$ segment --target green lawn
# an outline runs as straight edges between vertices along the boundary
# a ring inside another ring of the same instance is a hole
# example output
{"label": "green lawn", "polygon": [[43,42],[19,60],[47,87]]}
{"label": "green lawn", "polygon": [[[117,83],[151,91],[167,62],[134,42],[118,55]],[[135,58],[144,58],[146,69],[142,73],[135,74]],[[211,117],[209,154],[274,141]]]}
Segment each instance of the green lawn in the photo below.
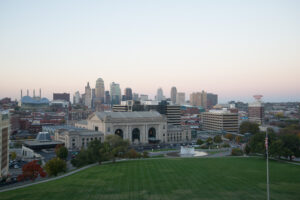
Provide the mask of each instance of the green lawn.
{"label": "green lawn", "polygon": [[[57,200],[70,199],[79,200],[84,199],[88,200],[97,199],[103,200],[122,199],[151,200],[166,199],[170,200],[223,199],[233,200],[238,199],[246,200],[251,199],[266,199],[266,190],[265,161],[260,158],[247,158],[226,157],[222,158],[194,158],[152,159],[129,161],[93,167],[62,179],[4,193],[0,193],[0,199],[27,200],[25,199],[36,200],[53,199]],[[271,200],[279,199],[282,200],[300,199],[300,166],[270,161]]]}

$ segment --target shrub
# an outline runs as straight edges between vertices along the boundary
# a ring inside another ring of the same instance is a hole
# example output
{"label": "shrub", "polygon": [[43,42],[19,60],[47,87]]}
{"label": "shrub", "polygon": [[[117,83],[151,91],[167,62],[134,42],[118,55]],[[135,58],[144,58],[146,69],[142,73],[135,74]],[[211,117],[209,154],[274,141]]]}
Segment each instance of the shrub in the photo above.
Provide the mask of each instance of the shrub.
{"label": "shrub", "polygon": [[126,155],[128,156],[125,156],[131,159],[140,158],[141,154],[140,156],[140,153],[139,153],[135,150],[134,149],[130,149],[127,153]]}
{"label": "shrub", "polygon": [[149,152],[148,151],[144,151],[142,155],[143,158],[149,158]]}
{"label": "shrub", "polygon": [[241,149],[237,148],[233,148],[231,154],[233,156],[242,156],[243,155],[243,151]]}

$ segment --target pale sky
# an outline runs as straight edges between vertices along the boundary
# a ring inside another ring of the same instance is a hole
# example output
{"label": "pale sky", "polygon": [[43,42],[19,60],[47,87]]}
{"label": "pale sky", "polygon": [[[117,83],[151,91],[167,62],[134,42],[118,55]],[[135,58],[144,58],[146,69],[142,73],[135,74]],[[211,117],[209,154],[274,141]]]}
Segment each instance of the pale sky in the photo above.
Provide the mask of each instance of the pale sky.
{"label": "pale sky", "polygon": [[154,96],[158,88],[162,86],[165,96],[170,97],[171,86],[176,86],[179,92],[186,92],[187,99],[190,93],[205,90],[219,95],[219,101],[237,100],[252,101],[253,94],[262,94],[265,101],[300,101],[300,1],[283,0],[279,1],[273,0],[268,1],[258,0],[240,1],[208,0],[204,1],[198,0],[155,0],[149,1],[143,0],[129,1],[125,0],[65,1],[61,0],[41,1],[27,1],[0,0],[0,99],[6,96],[19,99],[21,89],[29,89],[31,94],[33,89],[43,88],[43,96],[52,99],[52,92],[68,92],[72,94],[78,90],[83,93],[87,81],[94,87],[97,78],[102,77],[107,91],[112,81],[119,83],[123,92],[126,87],[131,87],[134,92]]}

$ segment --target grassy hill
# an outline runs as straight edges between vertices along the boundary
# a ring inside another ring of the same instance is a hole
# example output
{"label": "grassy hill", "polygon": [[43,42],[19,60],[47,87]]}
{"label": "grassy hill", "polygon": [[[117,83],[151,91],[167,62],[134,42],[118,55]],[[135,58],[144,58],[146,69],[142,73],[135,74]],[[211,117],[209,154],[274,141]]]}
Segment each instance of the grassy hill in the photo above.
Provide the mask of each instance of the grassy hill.
{"label": "grassy hill", "polygon": [[[121,199],[152,200],[165,199],[169,200],[224,199],[241,199],[245,200],[252,199],[266,199],[266,185],[265,160],[258,158],[240,158],[229,157],[225,158],[187,158],[165,159],[154,159],[130,161],[116,163],[93,167],[62,179],[8,192],[0,193],[0,199],[3,200],[7,199],[22,200],[28,199],[32,200],[51,199],[73,199],[79,200],[84,199],[89,200],[96,199],[107,200]],[[271,199],[300,199],[300,166],[298,166],[270,161],[270,181]]]}

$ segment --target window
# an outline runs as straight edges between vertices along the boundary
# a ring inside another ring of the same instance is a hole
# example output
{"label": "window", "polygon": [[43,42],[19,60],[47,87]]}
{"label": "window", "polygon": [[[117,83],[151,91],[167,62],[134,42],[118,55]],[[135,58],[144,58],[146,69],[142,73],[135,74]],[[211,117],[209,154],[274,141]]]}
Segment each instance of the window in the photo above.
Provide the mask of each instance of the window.
{"label": "window", "polygon": [[72,141],[75,142],[75,138],[73,138]]}
{"label": "window", "polygon": [[93,141],[93,138],[91,138],[91,141]]}
{"label": "window", "polygon": [[110,132],[110,127],[108,127],[107,130],[107,132]]}
{"label": "window", "polygon": [[95,131],[98,131],[98,126],[95,126]]}

